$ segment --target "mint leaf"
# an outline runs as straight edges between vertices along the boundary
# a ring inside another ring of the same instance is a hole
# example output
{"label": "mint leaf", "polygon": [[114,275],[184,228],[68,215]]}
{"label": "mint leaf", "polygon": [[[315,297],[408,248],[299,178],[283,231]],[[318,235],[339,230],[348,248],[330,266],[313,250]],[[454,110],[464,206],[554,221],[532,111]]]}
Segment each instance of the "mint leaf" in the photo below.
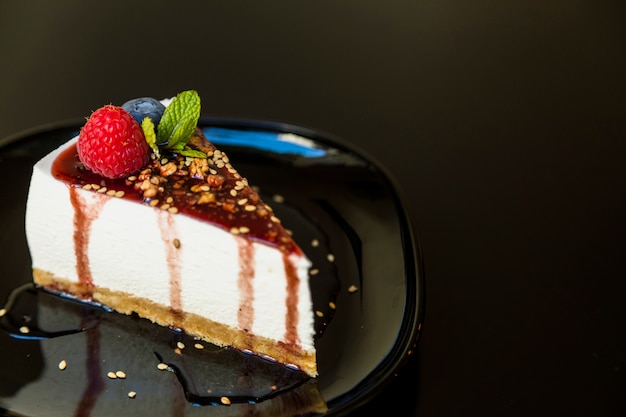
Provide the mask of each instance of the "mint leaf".
{"label": "mint leaf", "polygon": [[191,137],[199,119],[200,115],[200,99],[196,90],[188,90],[178,94],[165,110],[157,129],[157,142],[161,144],[166,144],[165,148],[173,151],[182,150]]}
{"label": "mint leaf", "polygon": [[145,117],[141,123],[141,127],[144,133],[146,141],[158,158],[160,156],[158,148],[154,123],[150,117]]}
{"label": "mint leaf", "polygon": [[174,150],[174,149],[179,150],[183,148],[187,143],[191,137],[194,130],[197,125],[197,119],[183,119],[178,122],[171,134],[168,144],[166,148]]}
{"label": "mint leaf", "polygon": [[200,158],[207,158],[207,155],[203,152],[196,150],[188,148],[178,151],[179,154],[187,157]]}

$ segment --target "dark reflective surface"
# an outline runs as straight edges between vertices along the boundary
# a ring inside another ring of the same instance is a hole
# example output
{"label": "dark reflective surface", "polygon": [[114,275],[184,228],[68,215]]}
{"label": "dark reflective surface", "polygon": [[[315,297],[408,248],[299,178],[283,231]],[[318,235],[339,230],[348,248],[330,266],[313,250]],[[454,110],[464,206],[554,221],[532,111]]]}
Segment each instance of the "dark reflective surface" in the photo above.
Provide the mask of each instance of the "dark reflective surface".
{"label": "dark reflective surface", "polygon": [[[423,280],[421,260],[394,186],[376,164],[338,141],[309,130],[266,122],[205,119],[202,125],[211,141],[212,127],[222,129],[215,142],[268,201],[272,201],[276,212],[319,271],[311,281],[315,310],[324,313],[316,319],[319,377],[311,381],[298,372],[241,352],[205,345],[202,349],[194,348],[196,340],[133,316],[124,316],[30,287],[30,260],[23,233],[17,239],[15,257],[2,262],[1,296],[7,300],[4,317],[0,318],[5,380],[0,406],[13,412],[29,415],[133,415],[149,413],[153,415],[172,415],[170,404],[175,404],[175,415],[237,415],[250,412],[259,415],[306,415],[312,412],[339,415],[368,400],[367,396],[385,386],[397,371],[405,366],[417,341],[423,313]],[[0,147],[0,175],[29,176],[32,165],[42,155],[75,135],[79,124],[30,135]],[[2,217],[2,227],[23,223],[23,207],[29,181],[19,181],[22,186],[11,189],[15,209],[10,216]],[[127,377],[110,379],[106,373],[122,370]],[[253,146],[238,139],[254,134]],[[57,365],[64,359],[68,367],[61,372]],[[160,362],[167,364],[166,373],[156,368]],[[232,406],[220,405],[223,397],[228,397]],[[130,404],[127,393],[137,393]],[[291,146],[288,153],[281,151],[285,144]],[[31,349],[26,360],[20,354]],[[178,341],[185,347],[176,351]]]}
{"label": "dark reflective surface", "polygon": [[[422,243],[427,275],[426,316],[423,335],[412,359],[385,390],[351,413],[351,417],[389,414],[405,417],[460,416],[474,415],[505,417],[531,416],[612,417],[626,414],[626,309],[625,214],[626,96],[626,3],[618,0],[521,0],[315,1],[229,2],[152,0],[147,8],[144,2],[58,0],[54,2],[0,2],[0,137],[56,121],[86,117],[99,106],[144,96],[170,97],[185,89],[198,88],[203,101],[203,115],[282,121],[329,132],[375,156],[398,181],[413,228]],[[22,251],[22,224],[13,221],[0,236],[1,258],[12,259]],[[0,215],[10,217],[20,204],[1,200]],[[2,186],[24,187],[22,177]]]}

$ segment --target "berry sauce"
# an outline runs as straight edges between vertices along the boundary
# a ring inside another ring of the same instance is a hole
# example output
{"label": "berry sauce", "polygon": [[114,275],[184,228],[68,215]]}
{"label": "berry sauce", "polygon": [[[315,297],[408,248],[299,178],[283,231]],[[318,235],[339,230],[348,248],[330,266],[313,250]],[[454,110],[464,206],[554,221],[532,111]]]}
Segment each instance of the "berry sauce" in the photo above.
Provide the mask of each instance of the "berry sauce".
{"label": "berry sauce", "polygon": [[105,178],[88,170],[79,159],[76,145],[71,146],[62,153],[53,164],[52,171],[54,177],[71,185],[146,204],[174,213],[180,213],[221,226],[232,233],[263,241],[275,246],[285,253],[301,253],[300,249],[291,238],[274,215],[272,209],[263,202],[257,192],[252,189],[244,178],[231,166],[225,153],[218,150],[197,130],[189,143],[193,148],[203,151],[208,155],[208,159],[186,158],[179,156],[165,156],[151,161],[149,165],[137,173],[126,178],[116,179]]}

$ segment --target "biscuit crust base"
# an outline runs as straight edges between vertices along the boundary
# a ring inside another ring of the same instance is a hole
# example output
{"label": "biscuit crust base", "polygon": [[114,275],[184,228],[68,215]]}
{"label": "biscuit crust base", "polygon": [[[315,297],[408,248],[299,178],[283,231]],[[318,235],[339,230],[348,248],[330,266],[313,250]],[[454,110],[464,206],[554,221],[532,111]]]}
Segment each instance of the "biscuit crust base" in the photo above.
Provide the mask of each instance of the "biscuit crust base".
{"label": "biscuit crust base", "polygon": [[315,352],[306,351],[301,348],[249,333],[195,314],[182,311],[176,311],[169,307],[144,298],[134,296],[127,293],[100,287],[86,288],[83,284],[58,277],[50,272],[34,268],[33,272],[34,282],[38,285],[54,292],[65,293],[87,302],[94,302],[110,308],[120,313],[128,315],[136,313],[141,317],[163,326],[179,328],[190,335],[199,337],[208,342],[221,347],[232,347],[242,350],[249,350],[259,355],[267,356],[281,363],[295,366],[310,376],[317,377],[317,372]]}

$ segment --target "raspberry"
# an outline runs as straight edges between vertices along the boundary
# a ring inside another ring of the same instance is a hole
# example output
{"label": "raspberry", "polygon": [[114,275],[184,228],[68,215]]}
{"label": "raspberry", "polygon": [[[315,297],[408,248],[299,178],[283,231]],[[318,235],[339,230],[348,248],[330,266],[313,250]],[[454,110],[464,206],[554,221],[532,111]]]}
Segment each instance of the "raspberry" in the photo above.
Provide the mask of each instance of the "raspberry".
{"label": "raspberry", "polygon": [[81,130],[77,145],[79,157],[82,163],[93,172],[108,178],[119,178],[127,176],[147,165],[150,159],[150,148],[140,126],[129,113],[120,107],[109,105],[105,105],[93,113]]}

